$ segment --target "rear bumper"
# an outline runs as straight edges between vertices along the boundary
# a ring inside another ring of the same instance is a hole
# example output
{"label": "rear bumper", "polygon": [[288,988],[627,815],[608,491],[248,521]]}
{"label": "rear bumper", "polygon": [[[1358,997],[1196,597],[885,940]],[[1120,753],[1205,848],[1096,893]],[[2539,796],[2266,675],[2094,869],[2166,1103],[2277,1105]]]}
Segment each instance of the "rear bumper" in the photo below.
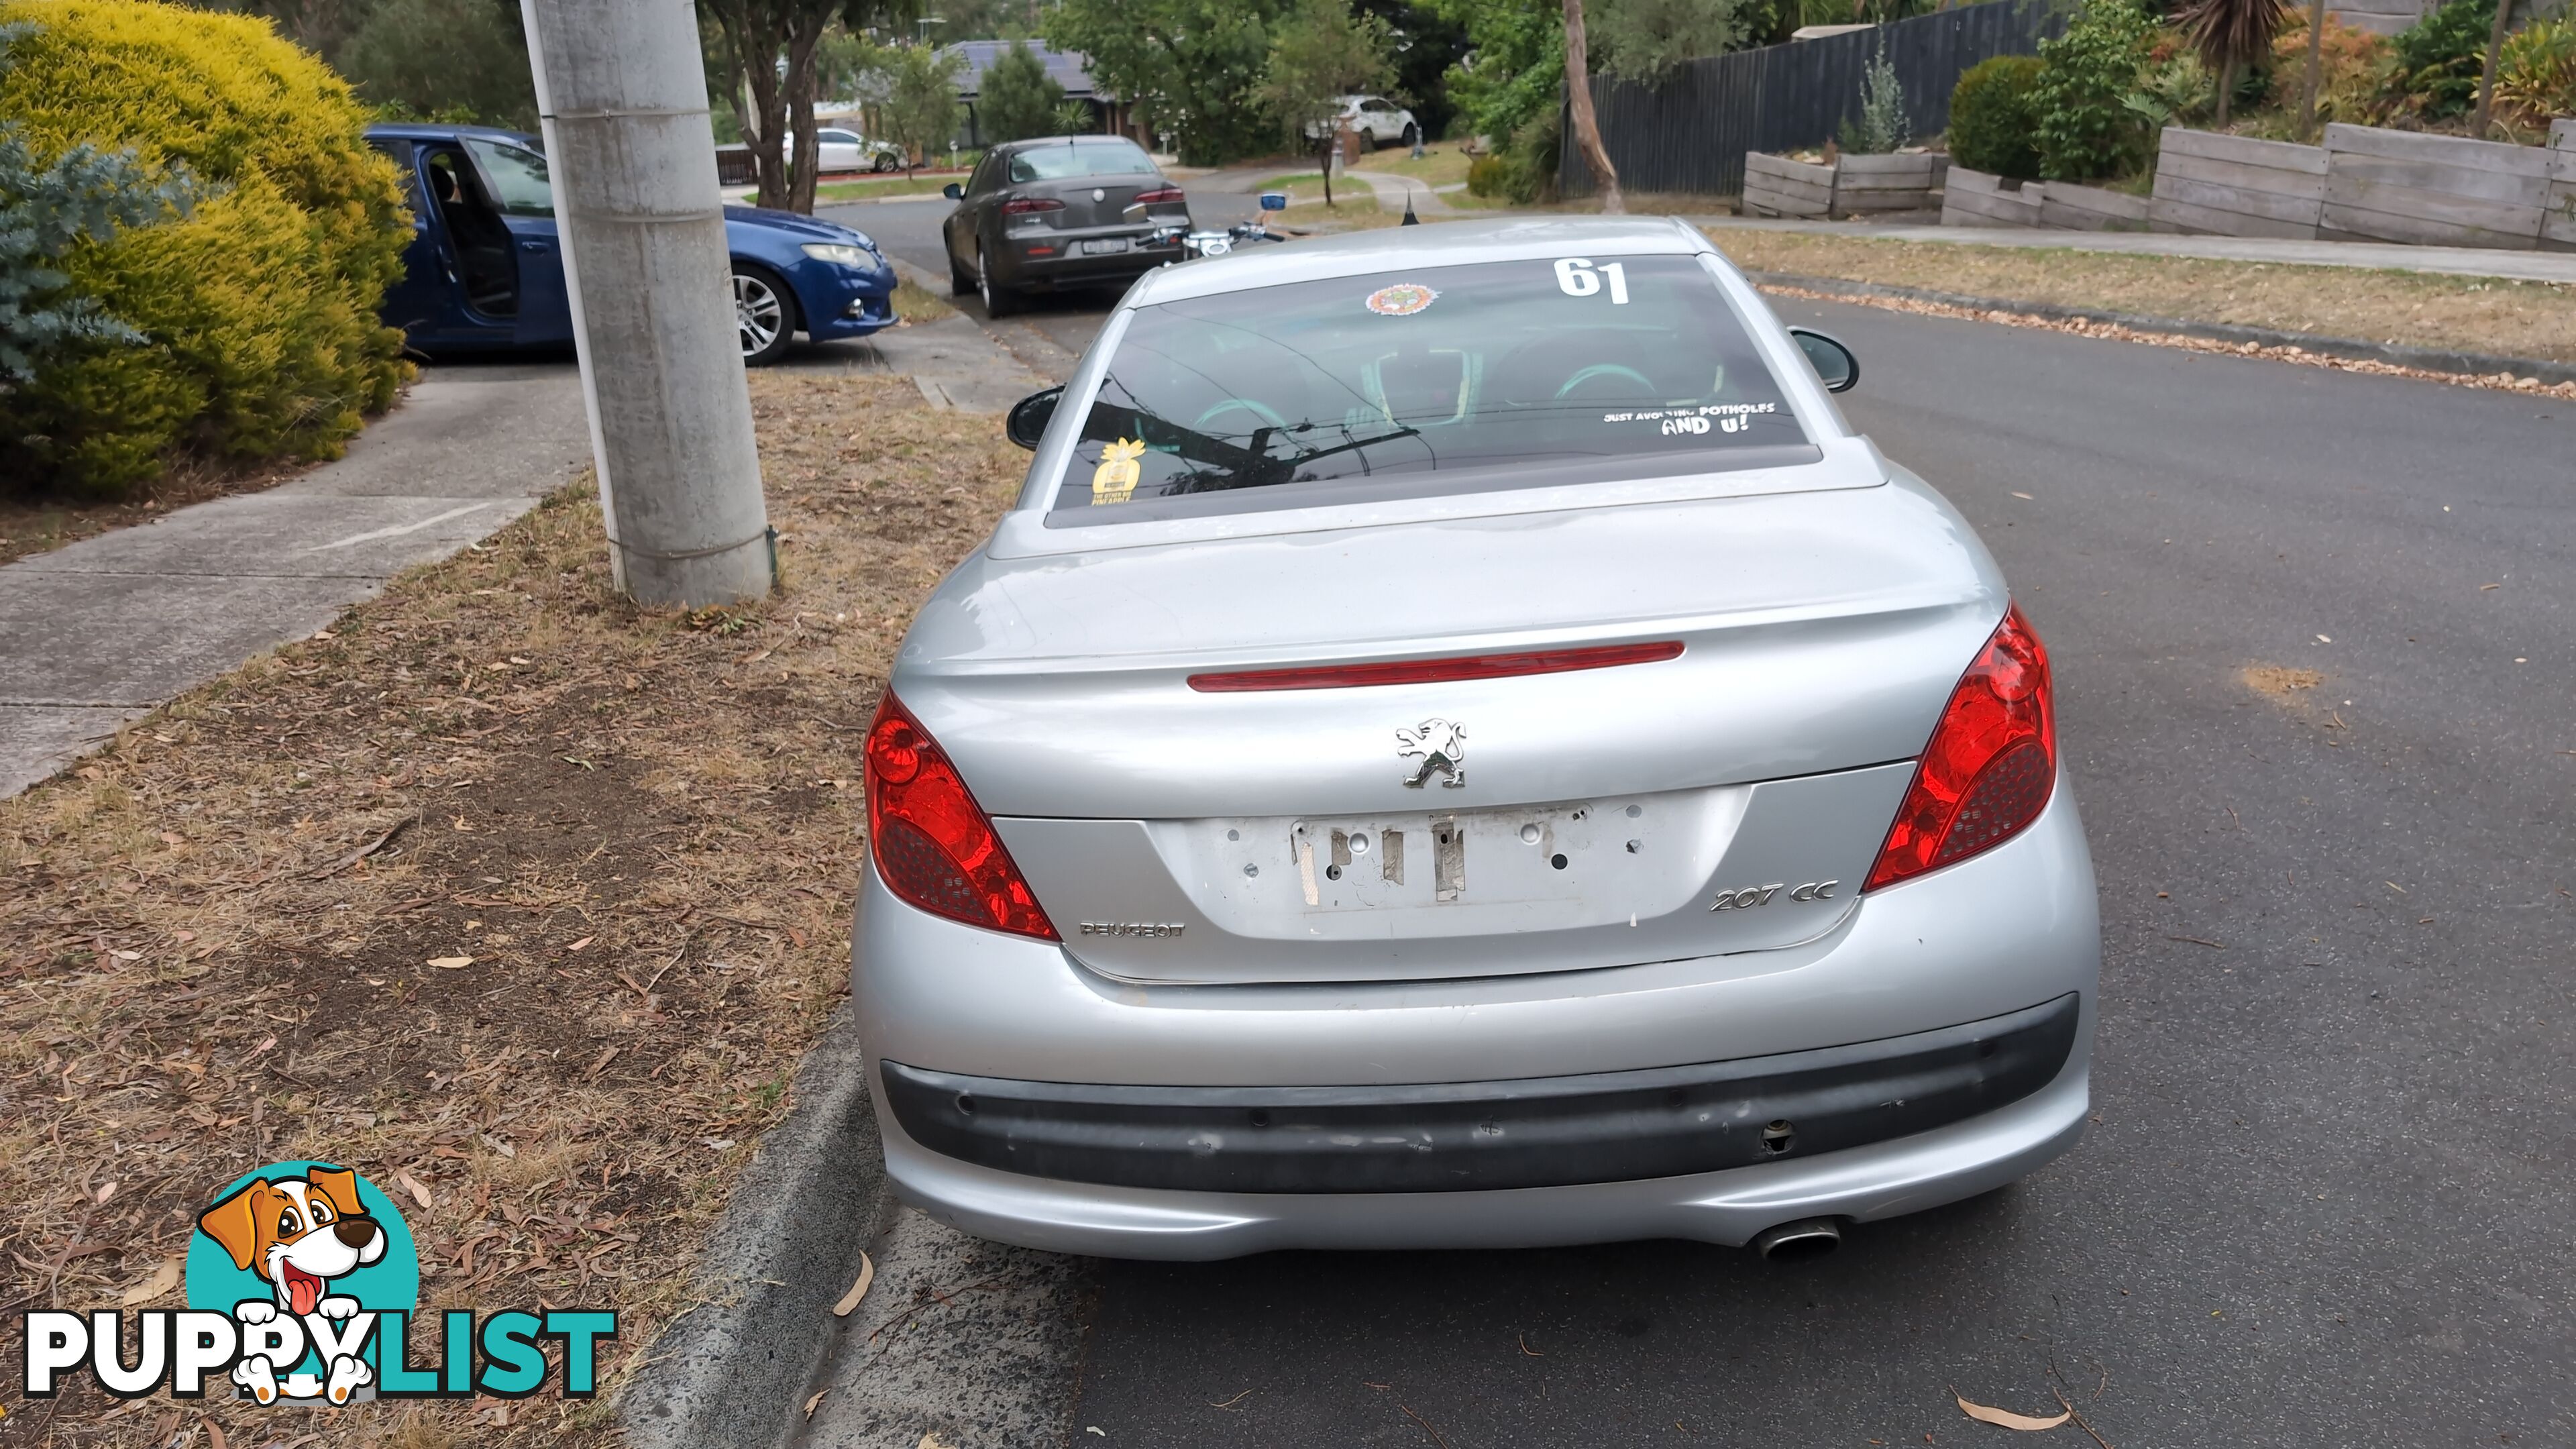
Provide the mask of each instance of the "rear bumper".
{"label": "rear bumper", "polygon": [[[1007,234],[988,256],[995,264],[995,280],[1007,286],[1030,290],[1123,282],[1183,257],[1183,249],[1177,240],[1162,246],[1137,245],[1150,229],[1118,228],[1081,231],[1042,231]],[[1104,255],[1089,255],[1080,250],[1085,240],[1126,239],[1128,250]],[[1051,255],[1031,256],[1028,249],[1032,244],[1052,248]]]}
{"label": "rear bumper", "polygon": [[2059,1076],[2074,1048],[2081,1001],[2072,993],[2003,1017],[1882,1041],[1732,1061],[1566,1077],[1380,1087],[1140,1087],[1015,1081],[879,1063],[882,1100],[914,1141],[956,1160],[1037,1178],[1145,1189],[1279,1194],[1479,1191],[1624,1181],[1712,1172],[1869,1145],[1953,1124],[2029,1097]]}
{"label": "rear bumper", "polygon": [[[1214,1258],[1281,1248],[1506,1247],[1674,1236],[1734,1245],[1798,1217],[1885,1218],[1984,1192],[2025,1174],[2076,1144],[2086,1118],[2100,943],[2092,874],[2071,792],[2064,781],[2033,828],[1990,853],[1869,896],[1835,932],[1802,947],[1600,970],[1446,981],[1267,987],[1146,987],[1083,971],[1060,948],[943,922],[893,900],[869,871],[854,934],[854,992],[872,1088],[887,1082],[889,1062],[924,1073],[1039,1083],[1185,1089],[1163,1099],[1205,1108],[1209,1089],[1322,1088],[1325,1101],[1429,1105],[1450,1084],[1497,1084],[1730,1063],[1919,1036],[2074,999],[2071,1038],[2039,1086],[1988,1087],[1966,1114],[1890,1125],[1857,1106],[1849,1144],[1757,1159],[1669,1157],[1619,1166],[1623,1179],[1583,1181],[1598,1165],[1437,1191],[1309,1181],[1283,1192],[1276,1176],[1229,1188],[1181,1176],[1103,1181],[1003,1169],[988,1149],[957,1141],[895,1089],[874,1092],[891,1184],[903,1200],[975,1235],[1054,1250],[1140,1258]],[[1751,1113],[1784,1111],[1774,1085],[1735,1093]],[[1041,1172],[1116,1175],[1050,1160]],[[1109,1096],[1096,1086],[1062,1093],[1076,1102]]]}

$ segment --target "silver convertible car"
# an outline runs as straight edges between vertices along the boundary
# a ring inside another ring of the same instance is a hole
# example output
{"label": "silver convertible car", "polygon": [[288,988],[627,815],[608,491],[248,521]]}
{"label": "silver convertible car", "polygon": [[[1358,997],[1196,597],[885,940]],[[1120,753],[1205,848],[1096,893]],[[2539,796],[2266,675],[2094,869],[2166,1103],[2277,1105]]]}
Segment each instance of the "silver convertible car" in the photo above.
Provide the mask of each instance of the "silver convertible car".
{"label": "silver convertible car", "polygon": [[2100,936],[2090,858],[2059,758],[2047,654],[1973,530],[1941,496],[1852,430],[1829,395],[1857,375],[1840,343],[1785,327],[1705,237],[1674,221],[1575,218],[1454,223],[1344,235],[1156,271],[1133,286],[1063,389],[1022,403],[1010,426],[1036,452],[1016,508],[930,598],[907,637],[864,749],[871,850],[854,930],[853,987],[889,1178],[901,1198],[973,1235],[1050,1249],[1135,1258],[1212,1258],[1278,1248],[1498,1247],[1668,1237],[1812,1252],[1849,1227],[1989,1191],[2071,1149],[2086,1123]]}

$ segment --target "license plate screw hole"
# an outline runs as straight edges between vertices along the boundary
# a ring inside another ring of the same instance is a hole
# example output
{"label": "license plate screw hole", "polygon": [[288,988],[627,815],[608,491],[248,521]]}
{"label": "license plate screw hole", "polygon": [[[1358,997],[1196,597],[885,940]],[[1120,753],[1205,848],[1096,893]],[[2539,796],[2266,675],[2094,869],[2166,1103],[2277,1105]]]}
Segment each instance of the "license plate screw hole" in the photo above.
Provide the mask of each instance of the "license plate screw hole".
{"label": "license plate screw hole", "polygon": [[1551,856],[1550,863],[1553,868],[1560,871],[1569,868],[1569,857],[1561,852]]}
{"label": "license plate screw hole", "polygon": [[1626,853],[1635,854],[1641,851],[1641,841],[1636,839],[1630,839],[1625,844]]}
{"label": "license plate screw hole", "polygon": [[1325,872],[1327,879],[1338,881],[1343,876],[1343,868],[1338,865],[1328,865]]}
{"label": "license plate screw hole", "polygon": [[1794,1142],[1794,1125],[1786,1120],[1775,1120],[1764,1128],[1761,1135],[1762,1150],[1768,1155],[1781,1155],[1789,1151]]}
{"label": "license plate screw hole", "polygon": [[1246,863],[1243,868],[1244,875],[1248,878],[1257,877],[1259,873],[1259,865],[1252,863]]}

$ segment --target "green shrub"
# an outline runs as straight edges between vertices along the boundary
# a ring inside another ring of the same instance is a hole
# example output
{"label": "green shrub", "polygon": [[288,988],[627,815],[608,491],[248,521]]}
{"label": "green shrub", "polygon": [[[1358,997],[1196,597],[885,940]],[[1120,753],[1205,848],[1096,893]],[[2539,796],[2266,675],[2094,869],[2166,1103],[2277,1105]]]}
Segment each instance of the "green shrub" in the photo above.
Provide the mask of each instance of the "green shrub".
{"label": "green shrub", "polygon": [[2426,119],[2441,119],[2465,114],[2474,106],[2483,68],[2485,46],[2494,22],[2496,0],[2451,0],[2396,37],[2395,43],[2405,104]]}
{"label": "green shrub", "polygon": [[1880,155],[1894,152],[1911,137],[1906,121],[1904,95],[1892,62],[1887,58],[1883,34],[1877,53],[1863,74],[1857,113],[1845,121],[1838,134],[1841,151],[1856,155]]}
{"label": "green shrub", "polygon": [[2556,19],[2536,21],[2507,39],[2502,50],[2496,86],[2498,99],[2523,111],[2537,123],[2555,117],[2576,116],[2576,15],[2564,15]]}
{"label": "green shrub", "polygon": [[2113,175],[2144,162],[2151,139],[2146,118],[2128,104],[2148,57],[2149,20],[2134,0],[2090,0],[2064,35],[2039,44],[2042,70],[2033,88],[2034,138],[2040,175],[2051,180],[2084,181]]}
{"label": "green shrub", "polygon": [[1948,138],[1950,155],[1955,163],[1972,170],[2021,179],[2037,179],[2038,157],[2032,134],[2035,122],[2033,94],[2043,63],[2034,56],[1996,56],[1963,72],[1951,98]]}
{"label": "green shrub", "polygon": [[191,216],[70,244],[55,262],[70,290],[144,334],[143,344],[84,350],[0,397],[0,475],[105,497],[153,475],[176,448],[221,458],[332,457],[368,412],[386,407],[404,374],[399,335],[375,314],[411,234],[396,170],[363,142],[364,115],[343,82],[260,20],[133,0],[0,0],[0,24],[31,24],[0,80],[0,107],[40,162],[83,144],[132,153],[154,173],[183,167],[204,189]]}
{"label": "green shrub", "polygon": [[1525,123],[1506,144],[1491,155],[1471,161],[1468,182],[1470,194],[1526,205],[1554,198],[1557,186],[1561,128],[1556,112],[1548,111]]}

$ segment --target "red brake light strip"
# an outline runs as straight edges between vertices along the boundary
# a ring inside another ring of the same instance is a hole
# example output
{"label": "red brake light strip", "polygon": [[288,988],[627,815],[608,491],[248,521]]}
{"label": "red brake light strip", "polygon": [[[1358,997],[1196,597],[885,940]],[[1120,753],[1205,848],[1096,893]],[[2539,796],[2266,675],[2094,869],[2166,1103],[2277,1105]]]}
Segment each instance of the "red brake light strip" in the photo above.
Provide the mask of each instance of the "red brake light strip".
{"label": "red brake light strip", "polygon": [[1476,680],[1577,671],[1670,660],[1685,652],[1681,640],[1429,659],[1189,675],[1187,682],[1194,691],[1218,693],[1331,689]]}

